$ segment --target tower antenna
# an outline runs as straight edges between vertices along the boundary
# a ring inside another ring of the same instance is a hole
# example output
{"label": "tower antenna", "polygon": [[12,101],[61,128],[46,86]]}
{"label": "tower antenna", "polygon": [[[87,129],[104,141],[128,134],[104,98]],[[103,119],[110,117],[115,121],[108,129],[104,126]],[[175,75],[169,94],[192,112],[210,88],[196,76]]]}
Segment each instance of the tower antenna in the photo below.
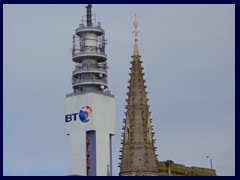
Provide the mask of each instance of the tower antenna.
{"label": "tower antenna", "polygon": [[86,7],[87,11],[87,26],[92,26],[92,12],[91,7],[92,9],[92,4],[88,4]]}

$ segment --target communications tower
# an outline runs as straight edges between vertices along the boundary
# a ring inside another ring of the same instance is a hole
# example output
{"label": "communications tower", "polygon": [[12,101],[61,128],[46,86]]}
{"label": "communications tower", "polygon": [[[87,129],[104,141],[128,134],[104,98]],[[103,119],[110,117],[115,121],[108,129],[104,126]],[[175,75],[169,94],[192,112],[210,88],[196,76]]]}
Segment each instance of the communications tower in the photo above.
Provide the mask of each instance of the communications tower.
{"label": "communications tower", "polygon": [[72,73],[72,84],[73,92],[66,95],[66,113],[65,117],[66,129],[66,133],[69,137],[70,147],[70,175],[95,176],[106,176],[112,173],[112,150],[111,146],[112,142],[112,136],[115,130],[115,100],[108,87],[107,78],[107,56],[105,52],[106,39],[105,38],[105,32],[100,22],[96,22],[96,15],[92,13],[92,5],[88,4],[86,7],[86,16],[83,15],[82,22],[76,30],[73,38],[72,59],[75,65],[75,68]]}

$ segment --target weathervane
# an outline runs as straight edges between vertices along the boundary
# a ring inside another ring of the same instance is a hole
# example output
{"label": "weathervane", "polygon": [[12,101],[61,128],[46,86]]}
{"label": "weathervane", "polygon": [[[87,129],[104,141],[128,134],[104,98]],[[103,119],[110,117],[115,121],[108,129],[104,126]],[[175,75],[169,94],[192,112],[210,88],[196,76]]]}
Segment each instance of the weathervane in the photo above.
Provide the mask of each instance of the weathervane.
{"label": "weathervane", "polygon": [[138,26],[137,15],[135,12],[135,20],[133,24],[133,25],[135,29],[135,31],[133,32],[135,36],[135,40],[139,39],[138,38],[137,36],[138,36],[139,31],[137,31]]}

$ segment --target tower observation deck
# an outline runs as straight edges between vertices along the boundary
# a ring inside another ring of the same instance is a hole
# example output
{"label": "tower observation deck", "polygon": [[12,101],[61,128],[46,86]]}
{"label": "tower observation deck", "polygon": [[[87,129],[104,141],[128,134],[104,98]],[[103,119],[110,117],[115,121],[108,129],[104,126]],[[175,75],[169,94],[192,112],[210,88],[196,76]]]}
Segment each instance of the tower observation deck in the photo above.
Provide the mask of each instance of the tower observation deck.
{"label": "tower observation deck", "polygon": [[82,17],[82,22],[76,30],[73,37],[72,59],[75,63],[75,68],[72,73],[72,83],[73,91],[70,95],[76,94],[80,94],[86,92],[97,92],[106,94],[111,95],[108,88],[107,77],[107,56],[105,52],[105,47],[107,43],[105,36],[105,30],[101,27],[101,23],[99,22],[96,23],[96,15],[92,13],[92,5],[88,4],[86,7],[87,12],[85,16]]}

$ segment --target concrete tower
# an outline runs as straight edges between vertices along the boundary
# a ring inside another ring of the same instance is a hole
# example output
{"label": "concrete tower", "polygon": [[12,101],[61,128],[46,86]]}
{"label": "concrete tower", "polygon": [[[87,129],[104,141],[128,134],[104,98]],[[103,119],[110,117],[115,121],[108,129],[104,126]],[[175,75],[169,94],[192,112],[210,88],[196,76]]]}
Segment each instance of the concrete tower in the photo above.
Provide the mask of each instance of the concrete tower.
{"label": "concrete tower", "polygon": [[148,108],[146,87],[144,84],[145,81],[143,77],[144,76],[143,69],[141,65],[142,61],[140,60],[141,56],[139,55],[138,42],[138,23],[135,14],[135,20],[134,24],[135,30],[134,50],[131,63],[132,64],[129,84],[128,89],[129,89],[126,109],[126,118],[124,121],[124,125],[123,130],[124,130],[122,143],[123,147],[120,151],[121,155],[120,156],[121,161],[120,164],[120,176],[158,176],[158,164],[155,152],[154,142],[152,128],[149,109]]}
{"label": "concrete tower", "polygon": [[108,170],[111,176],[112,165],[111,158],[111,138],[115,130],[115,103],[114,96],[109,92],[107,81],[107,56],[105,53],[105,48],[106,42],[105,37],[105,33],[101,26],[100,22],[96,22],[96,15],[91,12],[92,6],[89,4],[86,8],[88,13],[83,17],[82,22],[73,35],[73,40],[72,59],[75,64],[75,68],[72,74],[72,81],[73,93],[67,94],[66,97],[66,113],[65,117],[66,127],[66,133],[69,137],[70,147],[70,175],[97,176],[106,176]]}

